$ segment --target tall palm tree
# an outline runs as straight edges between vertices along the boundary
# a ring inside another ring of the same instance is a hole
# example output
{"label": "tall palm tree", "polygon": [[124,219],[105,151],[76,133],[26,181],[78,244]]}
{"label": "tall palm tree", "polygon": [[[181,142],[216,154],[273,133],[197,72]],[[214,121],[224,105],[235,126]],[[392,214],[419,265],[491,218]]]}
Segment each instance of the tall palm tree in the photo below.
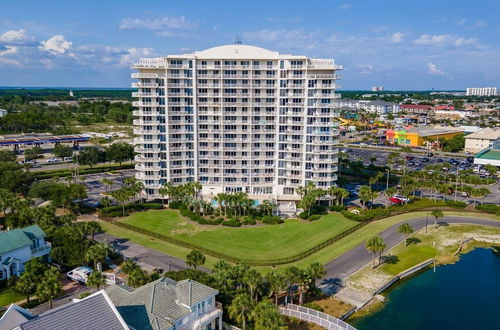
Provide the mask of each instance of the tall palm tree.
{"label": "tall palm tree", "polygon": [[242,330],[246,330],[246,322],[249,318],[252,310],[254,306],[254,302],[246,293],[241,293],[236,295],[232,301],[230,306],[228,308],[229,316],[236,321],[242,325]]}
{"label": "tall palm tree", "polygon": [[272,304],[269,300],[263,300],[254,308],[251,315],[253,320],[255,329],[278,330],[282,330],[283,321],[282,317],[279,312],[276,306]]}
{"label": "tall palm tree", "polygon": [[257,301],[257,291],[258,287],[262,284],[262,277],[260,273],[256,270],[252,268],[244,275],[244,277],[243,281],[248,288],[249,289],[250,299],[254,299],[255,296],[255,301]]}
{"label": "tall palm tree", "polygon": [[[384,250],[386,246],[384,241],[383,240],[380,236],[375,236],[367,240],[365,245],[367,250],[373,254],[372,265],[373,269],[375,266],[376,254],[379,253],[381,254],[383,250]],[[380,257],[379,259],[379,264],[380,262]]]}
{"label": "tall palm tree", "polygon": [[102,184],[105,185],[105,193],[107,194],[113,183],[110,179],[106,178],[102,178],[101,181]]}
{"label": "tall palm tree", "polygon": [[411,225],[407,223],[406,223],[399,225],[398,232],[402,234],[403,234],[404,244],[406,247],[407,245],[407,236],[413,233],[413,229]]}
{"label": "tall palm tree", "polygon": [[26,300],[28,304],[30,301],[30,296],[33,292],[36,287],[36,282],[34,282],[32,278],[27,273],[23,273],[17,280],[15,283],[14,288],[15,291],[26,295]]}
{"label": "tall palm tree", "polygon": [[96,288],[97,292],[101,286],[102,287],[106,283],[106,279],[102,273],[97,271],[93,271],[89,276],[87,280],[87,284],[88,286]]}
{"label": "tall palm tree", "polygon": [[368,186],[361,186],[359,190],[359,197],[362,204],[364,210],[366,208],[366,204],[372,197],[372,189]]}
{"label": "tall palm tree", "polygon": [[285,279],[288,287],[287,289],[287,293],[290,297],[290,303],[293,304],[293,287],[297,282],[298,284],[301,272],[301,271],[298,267],[294,266],[290,266],[285,269]]}
{"label": "tall palm tree", "polygon": [[343,205],[344,203],[344,199],[348,197],[349,196],[349,192],[346,189],[342,188],[338,188],[337,191],[337,197],[340,198],[340,205]]}
{"label": "tall palm tree", "polygon": [[49,309],[52,309],[53,299],[57,297],[63,293],[62,287],[62,283],[60,277],[59,271],[54,267],[50,267],[49,269],[45,271],[44,275],[41,280],[37,285],[36,293],[39,298],[43,300],[49,300]]}
{"label": "tall palm tree", "polygon": [[338,187],[331,185],[333,186],[328,187],[327,191],[329,196],[330,196],[329,206],[332,206],[334,200],[337,201],[337,199]]}
{"label": "tall palm tree", "polygon": [[444,216],[442,211],[440,210],[433,210],[431,213],[431,214],[435,219],[435,227],[436,229],[438,225],[437,220],[438,222],[438,218],[442,218]]}
{"label": "tall palm tree", "polygon": [[267,275],[267,281],[269,285],[269,292],[270,296],[273,295],[275,296],[275,305],[278,305],[278,297],[279,293],[283,288],[285,284],[285,280],[284,276],[274,270]]}
{"label": "tall palm tree", "polygon": [[316,280],[320,279],[326,275],[326,271],[324,267],[321,263],[317,262],[314,262],[310,263],[307,269],[307,272],[312,281],[312,289],[316,288]]}

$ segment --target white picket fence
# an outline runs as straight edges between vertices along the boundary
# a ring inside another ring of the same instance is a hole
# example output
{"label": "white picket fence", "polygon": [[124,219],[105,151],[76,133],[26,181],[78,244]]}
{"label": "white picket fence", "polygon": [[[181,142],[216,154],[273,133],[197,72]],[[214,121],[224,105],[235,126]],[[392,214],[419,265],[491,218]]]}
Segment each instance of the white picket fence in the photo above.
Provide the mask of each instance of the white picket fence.
{"label": "white picket fence", "polygon": [[299,319],[305,321],[316,324],[329,330],[357,330],[347,323],[339,319],[325,313],[321,312],[305,307],[292,304],[288,304],[284,307],[280,307],[280,313],[286,316],[294,317]]}

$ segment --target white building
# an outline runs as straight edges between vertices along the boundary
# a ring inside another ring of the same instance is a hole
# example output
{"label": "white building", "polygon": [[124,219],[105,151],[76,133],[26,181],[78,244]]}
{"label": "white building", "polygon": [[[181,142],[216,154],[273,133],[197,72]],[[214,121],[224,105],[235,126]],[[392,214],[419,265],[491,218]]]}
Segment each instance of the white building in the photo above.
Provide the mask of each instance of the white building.
{"label": "white building", "polygon": [[485,128],[475,133],[470,134],[465,137],[465,149],[464,147],[465,152],[477,153],[488,148],[492,146],[494,141],[500,137],[500,127],[495,128]]}
{"label": "white building", "polygon": [[134,102],[134,133],[139,137],[135,139],[138,165],[136,177],[144,183],[145,191],[150,198],[159,198],[158,190],[165,181],[177,184],[198,181],[203,185],[202,194],[209,197],[221,192],[243,191],[257,198],[275,198],[279,200],[293,200],[298,198],[296,188],[311,181],[320,187],[332,186],[336,180],[338,150],[334,146],[339,132],[333,128],[334,117],[333,100],[340,96],[335,93],[337,76],[336,71],[342,69],[331,59],[317,59],[279,53],[248,45],[227,45],[183,55],[170,55],[159,58],[144,58],[132,68],[139,70],[131,76],[139,81],[131,85],[139,90],[132,95],[139,100]]}
{"label": "white building", "polygon": [[38,225],[33,225],[28,227],[15,229],[7,231],[0,232],[0,280],[8,279],[12,276],[19,276],[24,270],[24,264],[33,258],[47,255],[51,252],[51,247],[50,243],[44,240],[45,234]]}
{"label": "white building", "polygon": [[346,99],[338,99],[333,101],[335,109],[343,109],[356,110],[360,111],[362,110],[380,115],[391,113],[399,113],[399,105],[393,102],[379,101],[360,100]]}
{"label": "white building", "polygon": [[466,96],[493,96],[497,95],[497,88],[495,87],[485,87],[481,88],[467,88],[466,91]]}
{"label": "white building", "polygon": [[384,87],[382,86],[373,86],[371,89],[372,92],[384,91]]}
{"label": "white building", "polygon": [[6,116],[8,112],[6,112],[8,111],[4,109],[0,109],[0,117]]}

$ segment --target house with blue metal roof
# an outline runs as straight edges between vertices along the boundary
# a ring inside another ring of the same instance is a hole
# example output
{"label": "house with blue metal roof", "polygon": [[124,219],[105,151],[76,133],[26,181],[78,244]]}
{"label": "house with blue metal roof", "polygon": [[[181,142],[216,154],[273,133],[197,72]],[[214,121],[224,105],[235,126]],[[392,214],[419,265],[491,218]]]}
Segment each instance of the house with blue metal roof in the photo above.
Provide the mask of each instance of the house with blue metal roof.
{"label": "house with blue metal roof", "polygon": [[51,245],[49,242],[45,242],[45,232],[37,225],[34,225],[26,227],[0,232],[0,280],[8,279],[12,276],[19,276],[24,270],[24,264],[33,258],[48,256],[51,250]]}

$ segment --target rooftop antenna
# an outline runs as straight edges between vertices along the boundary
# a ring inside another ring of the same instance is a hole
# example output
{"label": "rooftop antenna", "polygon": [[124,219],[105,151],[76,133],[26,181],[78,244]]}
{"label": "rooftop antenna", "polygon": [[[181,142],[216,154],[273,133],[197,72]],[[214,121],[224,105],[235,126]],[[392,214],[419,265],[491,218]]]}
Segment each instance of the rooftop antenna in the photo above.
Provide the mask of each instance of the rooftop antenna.
{"label": "rooftop antenna", "polygon": [[235,41],[235,45],[241,45],[242,43],[241,37],[238,35],[236,35]]}

